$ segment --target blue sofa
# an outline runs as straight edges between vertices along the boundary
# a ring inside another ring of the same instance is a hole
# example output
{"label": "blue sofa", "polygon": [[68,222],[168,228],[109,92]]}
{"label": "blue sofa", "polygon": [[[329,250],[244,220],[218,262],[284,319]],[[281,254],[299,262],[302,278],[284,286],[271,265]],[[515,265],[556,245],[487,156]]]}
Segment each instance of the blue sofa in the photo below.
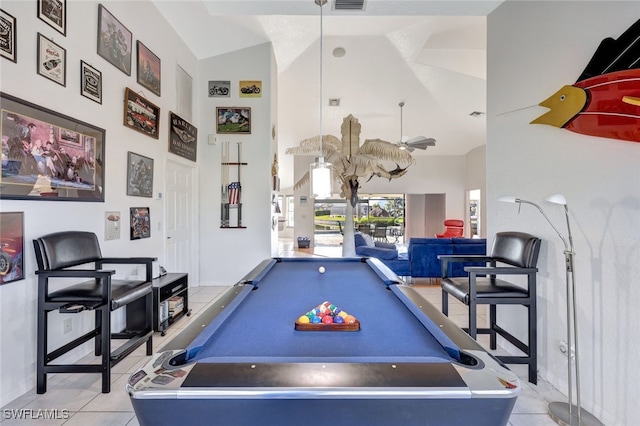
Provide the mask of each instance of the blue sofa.
{"label": "blue sofa", "polygon": [[[409,242],[408,251],[408,258],[411,264],[411,277],[419,277],[438,278],[442,276],[441,263],[437,256],[442,255],[486,255],[486,239],[452,238],[411,238]],[[460,263],[452,266],[452,270],[449,271],[449,276],[456,277],[466,276],[467,274],[463,268],[467,266],[478,266],[471,263],[460,262]],[[479,266],[484,266],[484,264],[479,264]]]}
{"label": "blue sofa", "polygon": [[[398,275],[425,278],[441,278],[441,263],[437,256],[454,254],[467,255],[477,254],[486,255],[486,239],[452,238],[410,238],[406,253],[399,253],[394,243],[374,242],[362,234],[357,232],[354,234],[356,252],[358,256],[378,258],[394,272]],[[457,277],[466,276],[464,266],[472,266],[476,264],[459,262],[453,264],[448,276]]]}
{"label": "blue sofa", "polygon": [[411,276],[411,266],[406,253],[399,253],[395,244],[375,241],[368,235],[357,232],[354,234],[355,244],[355,251],[358,256],[367,257],[374,257],[380,260],[394,272],[397,276]]}

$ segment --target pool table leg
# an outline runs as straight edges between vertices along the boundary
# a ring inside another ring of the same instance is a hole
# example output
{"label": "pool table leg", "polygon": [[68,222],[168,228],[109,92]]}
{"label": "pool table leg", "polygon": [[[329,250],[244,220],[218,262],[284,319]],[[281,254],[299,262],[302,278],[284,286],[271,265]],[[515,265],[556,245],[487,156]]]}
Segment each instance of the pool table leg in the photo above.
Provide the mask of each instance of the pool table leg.
{"label": "pool table leg", "polygon": [[441,308],[442,313],[446,316],[448,316],[448,293],[443,290],[442,293],[442,310]]}

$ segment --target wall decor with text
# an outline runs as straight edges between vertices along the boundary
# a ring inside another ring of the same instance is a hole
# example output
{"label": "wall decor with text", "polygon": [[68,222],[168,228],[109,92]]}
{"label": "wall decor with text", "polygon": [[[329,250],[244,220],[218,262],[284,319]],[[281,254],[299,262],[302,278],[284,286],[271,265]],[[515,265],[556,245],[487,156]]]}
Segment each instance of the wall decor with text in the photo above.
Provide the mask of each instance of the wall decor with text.
{"label": "wall decor with text", "polygon": [[44,77],[49,79],[63,86],[66,86],[66,50],[43,35],[39,33],[37,35],[37,72]]}
{"label": "wall decor with text", "polygon": [[16,18],[0,8],[0,56],[14,62],[17,62],[16,47],[16,27],[17,23]]}
{"label": "wall decor with text", "polygon": [[169,151],[170,152],[195,162],[197,155],[197,128],[184,119],[170,111]]}

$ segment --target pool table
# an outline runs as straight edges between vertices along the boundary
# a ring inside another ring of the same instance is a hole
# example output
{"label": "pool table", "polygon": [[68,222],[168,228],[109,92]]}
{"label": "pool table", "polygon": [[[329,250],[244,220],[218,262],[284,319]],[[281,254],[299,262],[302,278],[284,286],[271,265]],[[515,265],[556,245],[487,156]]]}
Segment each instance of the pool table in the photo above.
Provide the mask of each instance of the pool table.
{"label": "pool table", "polygon": [[[296,424],[349,425],[506,425],[521,388],[517,377],[376,258],[276,258],[263,261],[182,331],[145,365],[128,378],[127,390],[140,425],[176,424],[241,425],[292,425]],[[300,331],[295,328],[296,319],[326,300],[356,317],[360,324],[359,331]]]}

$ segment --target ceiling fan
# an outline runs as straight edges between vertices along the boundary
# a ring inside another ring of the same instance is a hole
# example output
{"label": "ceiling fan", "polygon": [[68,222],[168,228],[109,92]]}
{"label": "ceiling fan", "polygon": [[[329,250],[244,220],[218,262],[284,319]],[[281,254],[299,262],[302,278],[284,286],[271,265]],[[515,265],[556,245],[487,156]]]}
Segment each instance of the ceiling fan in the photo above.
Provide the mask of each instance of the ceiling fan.
{"label": "ceiling fan", "polygon": [[423,136],[418,136],[408,140],[404,141],[402,140],[403,118],[403,111],[404,103],[402,100],[399,104],[400,108],[400,124],[401,128],[399,145],[400,149],[405,149],[412,153],[416,149],[426,150],[430,146],[435,146],[436,142],[434,138],[427,138]]}

